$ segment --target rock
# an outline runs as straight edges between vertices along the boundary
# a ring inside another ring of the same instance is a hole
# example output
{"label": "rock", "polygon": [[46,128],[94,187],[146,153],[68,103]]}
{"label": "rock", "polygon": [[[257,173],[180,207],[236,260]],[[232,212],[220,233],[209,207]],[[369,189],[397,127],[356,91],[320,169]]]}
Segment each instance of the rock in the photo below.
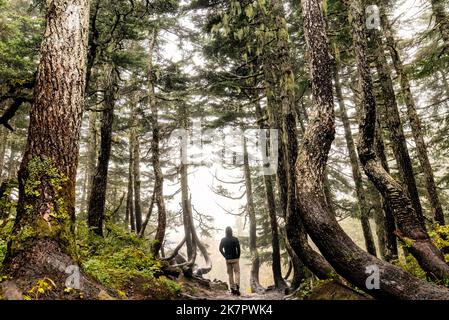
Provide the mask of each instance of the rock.
{"label": "rock", "polygon": [[309,300],[370,300],[370,298],[342,284],[335,281],[329,281],[313,289],[312,294],[305,299]]}
{"label": "rock", "polygon": [[193,276],[192,279],[193,280],[202,287],[208,289],[212,288],[211,287],[211,283],[212,283],[210,280],[202,278],[203,277]]}
{"label": "rock", "polygon": [[224,282],[214,279],[214,281],[210,283],[210,287],[212,290],[223,291],[228,291],[229,289],[228,284]]}
{"label": "rock", "polygon": [[6,281],[1,284],[1,287],[4,299],[9,300],[23,300],[23,296],[22,293],[15,283],[11,281]]}
{"label": "rock", "polygon": [[182,269],[178,267],[173,266],[166,262],[164,262],[161,267],[163,274],[166,276],[172,277],[176,279],[182,274]]}
{"label": "rock", "polygon": [[106,291],[102,289],[102,291],[101,289],[98,295],[98,299],[101,300],[116,300],[116,299],[109,295]]}

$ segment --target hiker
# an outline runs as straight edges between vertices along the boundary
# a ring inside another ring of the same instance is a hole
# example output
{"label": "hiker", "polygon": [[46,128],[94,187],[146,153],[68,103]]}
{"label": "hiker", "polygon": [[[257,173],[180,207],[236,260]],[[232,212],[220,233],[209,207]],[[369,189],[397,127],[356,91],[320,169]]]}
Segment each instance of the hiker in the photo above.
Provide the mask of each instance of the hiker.
{"label": "hiker", "polygon": [[233,236],[232,229],[231,227],[227,227],[225,231],[226,237],[221,240],[219,250],[226,260],[227,270],[231,292],[231,293],[236,295],[240,295],[240,268],[239,263],[240,253],[241,253],[239,240]]}

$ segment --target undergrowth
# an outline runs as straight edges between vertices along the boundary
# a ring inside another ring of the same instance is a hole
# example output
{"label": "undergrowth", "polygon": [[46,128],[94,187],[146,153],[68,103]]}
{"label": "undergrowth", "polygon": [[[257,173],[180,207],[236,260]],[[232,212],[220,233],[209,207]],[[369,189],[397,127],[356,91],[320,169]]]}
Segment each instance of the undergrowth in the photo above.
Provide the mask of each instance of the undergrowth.
{"label": "undergrowth", "polygon": [[119,227],[111,223],[107,224],[104,238],[99,237],[91,233],[84,222],[80,222],[77,227],[77,242],[79,250],[79,256],[84,272],[91,276],[103,285],[115,289],[123,296],[125,297],[127,289],[133,286],[138,282],[142,289],[155,299],[168,299],[177,296],[181,290],[181,286],[176,282],[164,277],[161,268],[161,262],[153,257],[150,252],[151,244],[148,240],[142,239],[130,234]]}

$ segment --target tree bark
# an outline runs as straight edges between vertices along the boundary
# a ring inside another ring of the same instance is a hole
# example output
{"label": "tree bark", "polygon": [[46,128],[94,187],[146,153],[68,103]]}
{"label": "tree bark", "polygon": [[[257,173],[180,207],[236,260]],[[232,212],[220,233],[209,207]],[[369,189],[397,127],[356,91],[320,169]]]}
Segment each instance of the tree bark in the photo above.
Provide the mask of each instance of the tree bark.
{"label": "tree bark", "polygon": [[[431,276],[438,279],[443,279],[449,277],[449,266],[445,263],[443,255],[434,245],[426,232],[411,200],[402,186],[387,173],[376,154],[375,149],[376,103],[373,91],[373,86],[366,54],[367,50],[367,43],[364,25],[364,18],[359,0],[352,4],[351,11],[354,18],[353,23],[355,51],[359,73],[359,84],[362,97],[362,115],[360,123],[360,136],[358,149],[361,162],[367,175],[376,187],[382,194],[392,208],[394,213],[399,231],[397,235],[406,243],[407,247],[417,260],[421,267]],[[388,78],[382,79],[388,82]]]}
{"label": "tree bark", "polygon": [[157,103],[155,99],[154,89],[153,68],[153,56],[157,35],[157,31],[153,29],[149,47],[149,55],[148,59],[149,63],[148,76],[149,93],[148,100],[151,111],[152,137],[152,141],[151,145],[152,151],[152,162],[155,179],[154,186],[155,200],[158,210],[158,224],[156,232],[155,241],[153,248],[153,253],[156,257],[158,255],[164,240],[166,229],[166,222],[167,216],[164,198],[163,195],[163,188],[164,178],[160,163],[160,149],[159,145],[160,139],[160,131],[158,119],[158,110]]}
{"label": "tree bark", "polygon": [[135,224],[134,205],[134,177],[133,173],[134,163],[134,153],[133,142],[135,138],[135,131],[133,127],[134,123],[135,113],[134,105],[131,111],[129,123],[130,130],[129,131],[129,151],[128,174],[128,179],[127,198],[126,213],[125,220],[128,228],[129,225],[131,232],[135,232],[136,228]]}
{"label": "tree bark", "polygon": [[281,1],[271,1],[270,15],[265,18],[272,29],[277,30],[273,43],[265,49],[263,64],[264,78],[268,103],[270,126],[278,129],[279,139],[279,152],[277,178],[281,208],[286,222],[286,231],[287,239],[298,257],[320,278],[328,278],[332,269],[322,256],[317,253],[309,246],[307,236],[303,227],[298,213],[299,209],[296,199],[295,170],[295,164],[297,153],[297,133],[294,102],[294,75],[292,71],[287,25],[284,18],[285,14]]}
{"label": "tree bark", "polygon": [[[395,41],[393,31],[386,15],[382,11],[381,22],[386,37],[386,41],[394,67],[400,81],[401,91],[405,104],[407,107],[408,116],[412,133],[416,146],[417,154],[424,174],[427,193],[427,197],[431,206],[433,213],[432,215],[435,221],[441,225],[445,224],[444,214],[438,194],[433,171],[429,158],[426,144],[423,137],[421,121],[417,112],[415,100],[411,91],[410,84],[407,73],[404,69],[403,63]],[[446,30],[449,30],[449,26],[446,17]],[[432,6],[434,2],[440,2],[437,0],[432,0]],[[449,46],[449,38],[446,40]],[[440,27],[443,25],[439,22]]]}
{"label": "tree bark", "polygon": [[139,234],[142,228],[142,218],[141,199],[140,192],[141,194],[141,189],[140,166],[140,143],[138,134],[137,129],[138,123],[139,122],[135,121],[133,128],[135,132],[133,143],[133,171],[134,193],[134,206],[135,218],[136,232]]}
{"label": "tree bark", "polygon": [[10,142],[10,153],[8,161],[8,170],[7,179],[9,180],[13,179],[16,175],[17,174],[16,163],[17,146],[16,141],[13,139],[11,139]]}
{"label": "tree bark", "polygon": [[[276,209],[276,204],[274,191],[274,187],[272,181],[271,176],[265,175],[263,177],[265,190],[266,200],[266,205],[269,218],[270,222],[272,251],[272,267],[273,277],[274,283],[276,288],[281,289],[285,289],[286,284],[282,276],[281,259],[279,241],[279,232],[277,216]],[[257,118],[261,119],[263,117],[263,113],[261,109],[259,104],[256,104],[256,114]],[[263,163],[266,163],[266,154],[262,151],[262,155]],[[263,130],[268,129],[260,122],[260,129]]]}
{"label": "tree bark", "polygon": [[4,128],[0,128],[0,141],[2,141],[0,147],[0,185],[3,179],[3,175],[4,163],[6,151],[6,147],[8,139],[8,135],[9,135],[8,131]]}
{"label": "tree bark", "polygon": [[76,250],[74,231],[75,209],[75,191],[80,132],[83,112],[86,69],[87,33],[89,10],[89,0],[50,0],[46,2],[47,8],[46,25],[40,52],[41,56],[34,91],[34,100],[30,115],[27,143],[19,172],[19,197],[16,217],[13,230],[13,236],[9,242],[5,264],[13,274],[23,267],[35,273],[43,270],[39,268],[59,270],[56,266],[33,263],[32,249],[44,242],[53,242],[55,250],[62,250],[73,258]]}
{"label": "tree bark", "polygon": [[251,258],[250,285],[252,293],[257,293],[263,290],[262,286],[260,285],[259,278],[260,260],[258,251],[257,246],[257,223],[254,204],[252,188],[252,181],[250,168],[249,163],[247,145],[247,139],[243,136],[243,145],[244,171],[246,194],[246,201],[247,199],[246,209],[249,219],[249,246]]}
{"label": "tree bark", "polygon": [[[331,63],[324,20],[318,0],[303,0],[302,5],[302,12],[304,20],[305,39],[310,52],[310,66],[312,85],[313,106],[315,110],[315,116],[310,123],[304,136],[304,140],[301,146],[297,163],[297,176],[298,194],[302,217],[308,232],[325,257],[334,267],[336,271],[354,285],[374,296],[380,298],[427,299],[447,299],[449,295],[449,290],[417,279],[398,267],[382,261],[360,249],[344,232],[335,219],[330,213],[325,201],[323,186],[323,177],[328,155],[335,133]],[[363,26],[364,20],[359,1],[354,1],[352,12],[357,57],[361,79],[370,78],[368,66],[364,54],[366,50],[366,44]],[[380,290],[369,290],[366,286],[367,275],[366,271],[368,266],[377,266],[379,271]],[[375,118],[368,122],[367,115],[363,113],[361,132],[365,132],[366,124],[375,123]],[[359,155],[365,155],[365,149],[360,148]],[[368,115],[375,115],[375,107]],[[375,140],[373,129],[371,141]],[[364,103],[366,97],[362,95]]]}
{"label": "tree bark", "polygon": [[104,100],[104,106],[105,110],[102,113],[100,133],[101,131],[100,147],[95,174],[92,183],[92,188],[90,192],[88,211],[88,225],[91,230],[99,236],[103,236],[103,226],[105,206],[109,163],[111,153],[112,137],[112,128],[114,116],[115,98],[116,85],[118,75],[111,64],[107,69],[105,82],[106,86]]}
{"label": "tree bark", "polygon": [[[398,259],[398,252],[396,234],[396,224],[394,215],[393,210],[391,206],[388,202],[386,198],[381,194],[381,203],[382,207],[385,217],[385,260],[389,262]],[[388,174],[390,173],[389,168],[388,162],[386,157],[384,144],[383,139],[383,129],[380,120],[379,114],[376,118],[377,122],[377,128],[375,134],[375,150],[378,157],[384,169]]]}
{"label": "tree bark", "polygon": [[92,183],[96,165],[97,149],[97,112],[91,111],[89,115],[88,142],[87,152],[86,175],[85,195],[82,204],[81,212],[84,212],[88,206],[88,200],[86,200],[90,198],[90,192],[92,188]]}
{"label": "tree bark", "polygon": [[369,219],[369,210],[363,183],[363,179],[360,170],[358,158],[349,119],[343,97],[340,81],[338,61],[335,61],[334,70],[333,69],[334,82],[336,95],[340,110],[340,116],[343,123],[345,138],[352,170],[352,176],[355,184],[356,194],[358,202],[361,223],[367,251],[376,257],[376,248],[375,246]]}
{"label": "tree bark", "polygon": [[431,0],[431,6],[433,15],[435,18],[436,26],[438,29],[444,42],[445,48],[446,46],[445,50],[447,50],[447,46],[449,46],[449,18],[445,11],[445,1],[443,0]]}
{"label": "tree bark", "polygon": [[421,225],[425,230],[425,222],[420,201],[411,159],[409,155],[407,144],[402,124],[391,77],[391,71],[384,53],[382,40],[376,32],[372,33],[375,47],[374,58],[385,106],[385,118],[389,133],[389,137],[392,144],[393,151],[404,188],[408,194]]}

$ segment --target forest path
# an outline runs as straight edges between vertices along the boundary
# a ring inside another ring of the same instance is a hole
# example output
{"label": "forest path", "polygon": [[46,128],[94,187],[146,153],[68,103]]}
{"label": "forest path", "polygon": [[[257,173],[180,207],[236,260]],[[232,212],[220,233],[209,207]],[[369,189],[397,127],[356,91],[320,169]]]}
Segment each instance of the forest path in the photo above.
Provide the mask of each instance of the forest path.
{"label": "forest path", "polygon": [[266,290],[265,292],[257,293],[253,293],[242,291],[240,296],[234,295],[229,292],[226,283],[214,280],[212,283],[210,280],[200,279],[196,279],[184,280],[182,283],[185,291],[183,295],[186,299],[203,300],[277,300],[282,300],[286,297],[284,293],[276,290]]}
{"label": "forest path", "polygon": [[207,299],[214,300],[283,300],[285,296],[285,295],[278,291],[270,291],[263,293],[259,294],[257,293],[243,293],[239,296],[233,295],[229,292],[221,291],[219,291],[214,294]]}

